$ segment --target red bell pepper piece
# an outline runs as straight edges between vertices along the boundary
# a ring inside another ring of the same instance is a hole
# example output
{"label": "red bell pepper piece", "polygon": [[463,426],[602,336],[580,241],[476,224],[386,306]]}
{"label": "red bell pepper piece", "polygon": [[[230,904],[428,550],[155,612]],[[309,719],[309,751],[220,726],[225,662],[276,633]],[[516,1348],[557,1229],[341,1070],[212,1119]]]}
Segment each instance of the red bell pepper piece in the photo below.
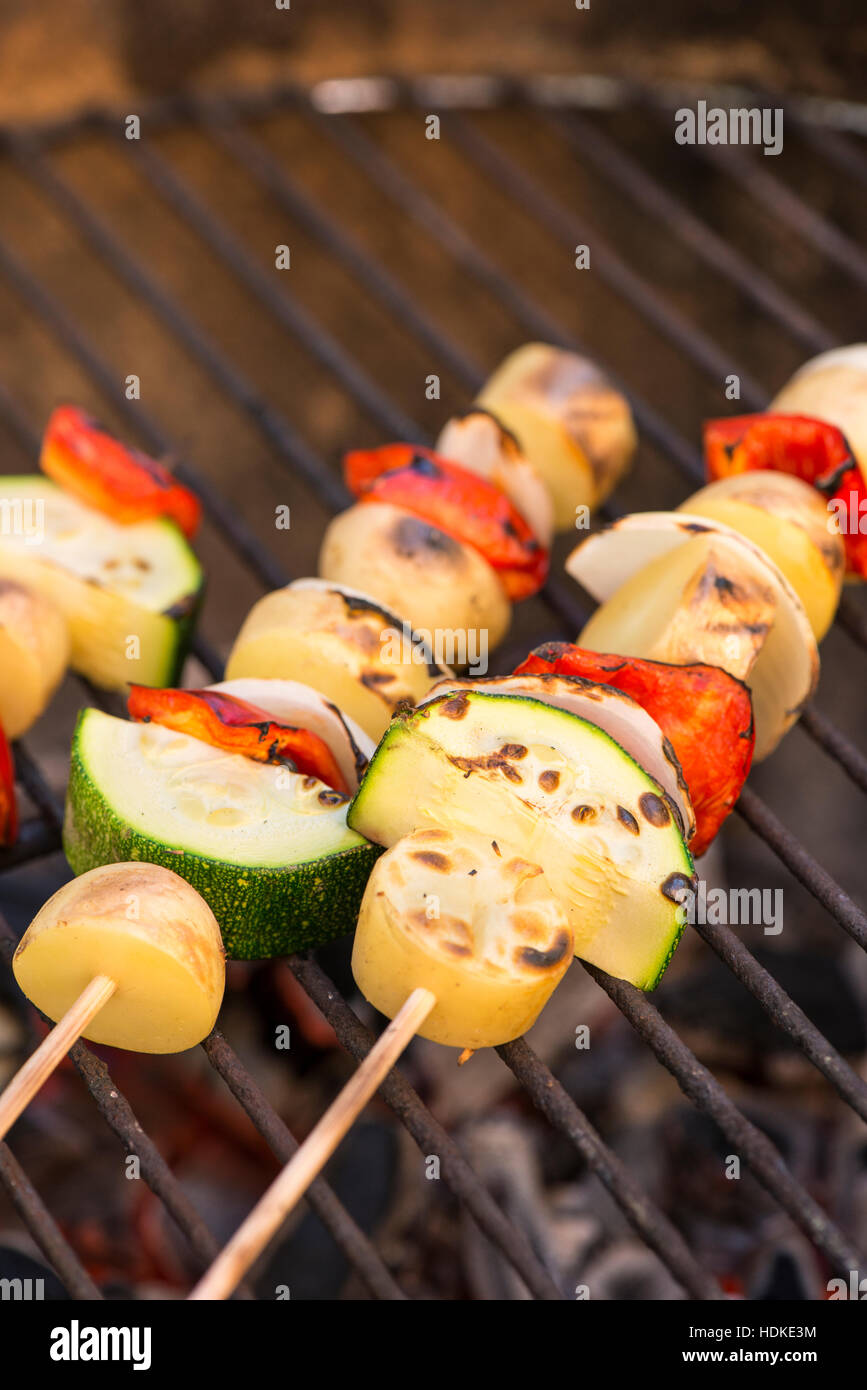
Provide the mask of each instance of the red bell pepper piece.
{"label": "red bell pepper piece", "polygon": [[516,670],[516,674],[550,673],[577,676],[611,686],[631,696],[653,717],[673,748],[686,780],[696,819],[696,830],[689,848],[696,857],[705,852],[737,800],[751,765],[755,738],[750,694],[742,683],[719,668],[699,663],[680,666],[649,660],[592,652],[567,642],[550,642],[536,648]]}
{"label": "red bell pepper piece", "polygon": [[336,791],[348,797],[350,790],[327,743],[313,731],[280,723],[260,707],[220,692],[207,690],[161,689],[132,684],[128,701],[129,713],[134,720],[155,723],[196,738],[215,747],[265,763],[282,764],[297,772],[317,778]]}
{"label": "red bell pepper piece", "polygon": [[195,495],[176,481],[169,470],[143,453],[122,443],[90,415],[75,406],[60,406],[52,412],[43,438],[40,462],[42,471],[87,505],[103,512],[124,525],[163,516],[172,518],[187,537],[193,536],[200,522],[201,506]]}
{"label": "red bell pepper piece", "polygon": [[527,598],[541,589],[548,572],[548,553],[504,492],[479,475],[436,454],[433,450],[408,444],[394,444],[375,450],[350,452],[343,461],[347,486],[361,502],[387,502],[411,512],[454,538],[475,548],[496,572],[510,600]]}
{"label": "red bell pepper piece", "polygon": [[12,753],[2,728],[0,728],[0,847],[8,847],[16,842],[18,830],[18,820],[15,790],[15,777]]}
{"label": "red bell pepper piece", "polygon": [[[769,470],[791,474],[816,487],[827,497],[830,515],[843,513],[839,529],[843,537],[848,572],[867,579],[867,487],[844,434],[834,425],[812,417],[779,413],[765,413],[705,421],[703,432],[707,478],[714,480],[750,471]],[[864,533],[859,527],[864,518]]]}

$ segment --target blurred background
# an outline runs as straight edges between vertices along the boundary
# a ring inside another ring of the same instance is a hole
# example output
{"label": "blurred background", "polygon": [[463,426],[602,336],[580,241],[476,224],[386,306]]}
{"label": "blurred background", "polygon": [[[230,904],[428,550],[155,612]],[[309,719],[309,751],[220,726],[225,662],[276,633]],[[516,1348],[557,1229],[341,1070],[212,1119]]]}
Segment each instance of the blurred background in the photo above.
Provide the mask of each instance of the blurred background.
{"label": "blurred background", "polygon": [[607,72],[640,80],[680,77],[708,81],[738,81],[785,91],[802,90],[855,98],[862,94],[866,39],[858,0],[832,0],[820,6],[805,0],[712,0],[699,6],[676,0],[644,5],[638,0],[605,0],[576,13],[572,0],[437,0],[429,5],[407,0],[291,0],[291,9],[278,10],[272,0],[244,4],[229,0],[46,0],[37,11],[25,0],[3,0],[0,117],[43,116],[97,100],[114,101],[142,91],[169,91],[193,82],[222,87],[231,82],[259,83],[287,77],[308,82],[338,76],[399,71]]}
{"label": "blurred background", "polygon": [[[580,12],[567,0],[414,3],[410,0],[292,0],[291,9],[191,0],[47,0],[40,8],[3,0],[0,24],[0,472],[32,470],[39,431],[57,401],[77,400],[141,446],[196,466],[288,575],[312,574],[342,451],[404,435],[433,437],[506,353],[531,337],[575,343],[616,373],[644,407],[639,454],[615,501],[620,510],[673,507],[690,492],[702,418],[727,412],[725,375],[741,374],[744,409],[760,408],[815,350],[864,337],[864,146],[793,118],[779,159],[746,150],[736,163],[673,142],[674,83],[713,100],[716,83],[855,103],[862,95],[866,37],[859,4],[596,4]],[[534,1045],[725,1288],[748,1297],[821,1297],[828,1268],[752,1178],[724,1180],[727,1142],[697,1113],[581,967],[573,967],[533,1035]],[[676,1298],[680,1291],[564,1140],[555,1138],[497,1058],[485,1053],[458,1072],[451,1052],[418,1044],[404,1063],[414,1083],[566,1287],[590,1281],[596,1297]],[[860,1124],[703,943],[689,933],[655,1002],[783,1153],[798,1178],[846,1230],[867,1238],[867,1153]],[[183,1239],[145,1183],[125,1181],[121,1150],[71,1069],[62,1069],[15,1129],[12,1147],[97,1281],[114,1296],[181,1297],[195,1269]],[[442,1184],[425,1181],[421,1155],[388,1110],[376,1102],[334,1160],[333,1183],[414,1297],[518,1298],[526,1293]],[[224,1240],[276,1171],[273,1157],[198,1051],[173,1060],[100,1052],[217,1239]],[[743,937],[854,1066],[864,1071],[864,955],[744,822],[734,816],[704,874],[714,882],[784,889],[785,932]],[[223,1023],[227,1035],[294,1134],[302,1137],[351,1070],[343,1051],[284,963],[233,967]],[[856,900],[867,899],[863,801],[841,769],[799,728],[751,783]],[[466,89],[470,110],[445,117],[440,141],[424,139],[424,114],[439,109],[431,87],[321,86],[341,77],[432,74],[596,75],[617,81],[574,88],[579,112],[543,111],[509,85]],[[259,1274],[263,1297],[284,1281],[297,1299],[364,1295],[315,1217],[299,1211],[292,1233]],[[199,545],[210,576],[202,630],[222,657],[263,584],[210,522]],[[818,707],[863,746],[863,652],[838,628],[825,641]],[[87,694],[70,679],[27,744],[62,797],[73,720]],[[0,906],[19,931],[68,871],[58,852],[0,877]],[[496,667],[505,670],[541,640],[574,634],[540,600],[522,605]],[[2,1051],[11,1070],[41,1029],[3,973]],[[0,1244],[38,1256],[9,1204],[0,1196]],[[364,1018],[342,942],[321,957]],[[293,1026],[291,1054],[273,1052],[274,1026]],[[591,272],[574,270],[575,243],[591,245]],[[291,506],[292,530],[274,532],[274,507]],[[573,1049],[577,1024],[591,1024],[591,1051]],[[126,114],[141,116],[141,141],[123,139]],[[275,247],[291,246],[291,271],[275,270]],[[141,400],[123,399],[128,374],[140,377]],[[314,103],[294,100],[294,84],[313,85]],[[440,376],[440,399],[426,397],[428,374]]]}

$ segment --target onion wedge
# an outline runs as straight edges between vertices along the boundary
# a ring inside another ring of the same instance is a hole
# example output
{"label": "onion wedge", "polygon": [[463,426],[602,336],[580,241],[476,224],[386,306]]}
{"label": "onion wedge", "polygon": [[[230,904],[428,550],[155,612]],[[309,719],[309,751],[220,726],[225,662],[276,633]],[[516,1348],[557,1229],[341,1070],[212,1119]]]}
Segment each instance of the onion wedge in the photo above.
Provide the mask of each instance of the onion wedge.
{"label": "onion wedge", "polygon": [[770,411],[815,416],[836,426],[843,431],[852,449],[864,479],[867,483],[867,342],[836,348],[815,357],[804,364],[778,394],[769,407]]}
{"label": "onion wedge", "polygon": [[658,512],[628,515],[578,545],[566,562],[567,571],[603,606],[589,620],[578,640],[582,647],[680,664],[699,662],[719,666],[750,686],[756,727],[755,759],[767,758],[794,722],[816,686],[819,668],[818,648],[804,607],[785,577],[760,548],[725,525],[683,512]]}
{"label": "onion wedge", "polygon": [[549,492],[538,471],[525,457],[516,438],[491,412],[478,407],[448,421],[440,434],[435,447],[437,453],[470,469],[502,489],[530,526],[538,540],[546,548],[550,548],[554,530],[553,506]]}
{"label": "onion wedge", "polygon": [[241,678],[213,684],[209,689],[263,708],[279,722],[305,728],[318,735],[329,747],[348,785],[355,791],[375,746],[373,741],[354,720],[342,713],[334,703],[312,688],[297,681],[260,678]]}

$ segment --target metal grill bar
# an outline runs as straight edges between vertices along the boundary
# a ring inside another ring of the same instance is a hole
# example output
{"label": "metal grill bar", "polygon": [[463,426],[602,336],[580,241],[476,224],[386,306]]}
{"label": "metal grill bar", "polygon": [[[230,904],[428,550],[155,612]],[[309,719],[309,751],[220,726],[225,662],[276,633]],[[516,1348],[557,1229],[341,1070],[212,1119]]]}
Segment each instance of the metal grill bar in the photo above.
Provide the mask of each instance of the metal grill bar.
{"label": "metal grill bar", "polygon": [[233,160],[259,183],[291,217],[368,291],[375,295],[397,323],[405,324],[413,334],[450,372],[467,391],[474,393],[484,381],[484,371],[417,303],[376,259],[366,253],[359,243],[313,201],[269,153],[262,141],[255,138],[236,121],[226,103],[217,104],[198,102],[193,114],[200,129],[227,152]]}
{"label": "metal grill bar", "polygon": [[[337,1245],[348,1257],[373,1296],[382,1300],[400,1301],[406,1298],[372,1244],[336,1196],[325,1180],[317,1178],[306,1191],[305,1198],[334,1238]],[[210,1063],[225,1082],[281,1164],[285,1165],[298,1149],[299,1144],[219,1030],[215,1030],[201,1045]]]}
{"label": "metal grill bar", "polygon": [[813,209],[776,176],[769,173],[735,147],[693,146],[695,150],[722,169],[739,184],[753,201],[771,212],[775,218],[782,217],[808,242],[836,267],[862,287],[867,287],[867,258],[858,246]]}
{"label": "metal grill bar", "polygon": [[743,788],[735,810],[762,838],[792,873],[833,916],[862,948],[867,949],[867,916],[841,888],[756,794],[748,786]]}
{"label": "metal grill bar", "polygon": [[[18,166],[72,219],[98,253],[168,326],[330,507],[345,505],[340,483],[251,385],[50,166],[31,135],[5,133]],[[775,1197],[823,1252],[841,1268],[857,1267],[857,1254],[786,1170],[772,1145],[746,1120],[644,997],[591,971],[699,1107],[713,1115]],[[519,288],[347,118],[322,117],[292,91],[235,107],[264,115],[284,104],[300,110],[534,334],[586,352]],[[389,275],[293,186],[260,144],[235,124],[227,104],[194,104],[194,120],[245,166],[342,262],[354,269],[373,293],[452,368],[462,383],[474,390],[480,374],[444,333],[414,307]],[[506,1048],[508,1062],[536,1103],[574,1144],[610,1188],[630,1220],[694,1297],[710,1297],[716,1292],[661,1213],[652,1208],[551,1075],[522,1042]],[[862,1116],[865,1108],[865,1086],[731,932],[701,932],[775,1020]],[[791,870],[863,946],[867,940],[867,918],[753,793],[746,791],[740,811]],[[143,152],[147,175],[258,298],[264,299],[265,279],[244,249],[188,190],[164,159],[151,148]],[[140,407],[131,408],[111,373],[53,297],[0,247],[0,268],[78,356],[111,399],[146,434]],[[268,281],[269,308],[386,428],[397,419],[394,407],[310,316],[274,306]],[[485,1192],[456,1149],[450,1158],[451,1184],[538,1296],[560,1296],[547,1277],[547,1294],[534,1287],[541,1272]],[[288,1155],[293,1140],[217,1034],[204,1048],[278,1156]],[[611,282],[636,309],[666,317],[657,326],[701,364],[694,331],[643,285],[617,258],[605,258]],[[348,1051],[362,1057],[371,1039],[313,962],[293,961],[296,974],[325,1013],[340,1016]],[[26,824],[21,835],[35,855],[57,845],[57,807],[36,766],[19,747],[19,775],[46,819]],[[744,263],[722,257],[731,278],[797,336],[818,329],[765,279],[743,278]],[[632,397],[642,431],[690,477],[702,476],[697,454],[666,421]],[[208,513],[266,584],[279,584],[273,560],[260,560],[261,548],[212,491]],[[864,788],[864,757],[826,717],[810,710],[804,728]],[[452,1143],[397,1074],[391,1103],[423,1147]],[[0,413],[27,449],[33,432],[0,386]],[[867,625],[857,611],[844,603],[840,623],[861,645],[867,645]],[[475,130],[470,135],[473,152],[493,155],[492,170],[499,175],[506,157]],[[555,590],[545,597],[574,626],[575,601]],[[164,103],[159,118],[170,122],[188,115],[187,103]],[[379,1262],[380,1296],[395,1297],[396,1286]],[[212,672],[220,662],[202,638],[197,652]],[[150,448],[166,451],[158,427],[150,422]],[[687,221],[684,239],[699,243],[704,229]],[[576,220],[553,204],[572,241]],[[659,215],[676,216],[678,203],[654,203]],[[207,494],[207,485],[186,467],[191,484]],[[717,243],[708,254],[712,263],[726,244]],[[103,115],[90,124],[111,129]],[[410,1100],[411,1122],[400,1108]],[[417,429],[406,418],[401,433]]]}
{"label": "metal grill bar", "polygon": [[548,127],[562,136],[579,159],[586,159],[600,175],[623,193],[644,212],[649,213],[677,236],[689,249],[713,271],[726,279],[811,352],[817,353],[835,346],[836,339],[823,325],[742,256],[706,224],[696,217],[588,118],[575,112],[558,112],[544,118]]}
{"label": "metal grill bar", "polygon": [[[822,158],[828,160],[834,164],[843,172],[861,182],[867,182],[867,157],[862,150],[853,145],[851,139],[843,135],[827,129],[821,130],[815,129],[799,115],[793,114],[800,134],[808,144],[814,148]],[[786,117],[791,119],[793,112],[787,108]]]}
{"label": "metal grill bar", "polygon": [[79,1301],[102,1301],[103,1296],[81,1263],[43,1202],[39,1194],[6,1144],[0,1142],[0,1179],[22,1221],[70,1294]]}
{"label": "metal grill bar", "polygon": [[333,374],[347,392],[390,434],[398,438],[416,438],[420,429],[418,423],[395,405],[333,337],[284,289],[275,294],[274,277],[264,271],[224,223],[211,214],[203,203],[173,170],[168,162],[144,139],[128,143],[121,134],[116,137],[131,149],[130,157],[144,177],[178,216],[185,220],[224,262],[283,328],[297,338],[316,360]]}
{"label": "metal grill bar", "polygon": [[841,1056],[765,968],[754,957],[730,928],[722,924],[696,923],[694,928],[699,934],[750,991],[767,1014],[796,1044],[861,1118],[867,1121],[867,1083]]}
{"label": "metal grill bar", "polygon": [[837,761],[855,785],[867,793],[867,757],[824,715],[811,703],[801,713],[799,724],[827,753]]}
{"label": "metal grill bar", "polygon": [[739,1111],[713,1076],[698,1060],[663,1019],[648,997],[627,982],[615,979],[585,963],[585,969],[609,996],[677,1082],[684,1094],[704,1113],[710,1116],[762,1184],[818,1249],[822,1251],[835,1269],[846,1272],[863,1267],[863,1257],[831,1221],[806,1190],[794,1179],[771,1141]]}
{"label": "metal grill bar", "polygon": [[674,310],[638,275],[621,259],[598,229],[564,209],[560,203],[467,120],[451,112],[444,123],[457,147],[472,160],[493,184],[507,192],[510,198],[522,208],[532,207],[539,221],[569,248],[585,243],[591,245],[592,263],[604,280],[655,329],[721,384],[732,370],[739,376],[743,400],[760,408],[767,400],[767,391],[753,376],[738,366],[709,337]]}

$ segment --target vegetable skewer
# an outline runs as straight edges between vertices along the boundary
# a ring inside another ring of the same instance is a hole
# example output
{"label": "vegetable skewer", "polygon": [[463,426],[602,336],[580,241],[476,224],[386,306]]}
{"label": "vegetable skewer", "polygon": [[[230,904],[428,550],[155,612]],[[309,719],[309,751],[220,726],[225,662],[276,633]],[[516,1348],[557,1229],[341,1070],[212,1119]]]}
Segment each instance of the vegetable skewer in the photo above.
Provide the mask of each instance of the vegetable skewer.
{"label": "vegetable skewer", "polygon": [[542,344],[529,344],[515,352],[496,370],[468,415],[447,423],[434,450],[407,443],[349,453],[344,461],[346,482],[359,501],[329,523],[320,552],[319,571],[327,580],[352,584],[360,571],[366,591],[403,614],[415,628],[458,631],[467,650],[472,633],[484,632],[487,649],[497,646],[509,626],[512,601],[530,597],[545,582],[552,529],[574,527],[577,517],[600,505],[629,464],[637,441],[628,404],[593,364],[575,354]]}
{"label": "vegetable skewer", "polygon": [[[818,669],[815,640],[826,632],[838,602],[843,568],[841,543],[825,537],[823,505],[796,477],[771,483],[767,474],[745,484],[713,486],[685,503],[683,519],[633,518],[610,541],[592,542],[573,570],[591,591],[611,603],[632,575],[641,576],[632,598],[638,599],[656,558],[659,582],[665,567],[705,566],[679,622],[655,631],[663,661],[594,652],[562,643],[539,649],[519,668],[530,681],[538,671],[536,697],[580,717],[593,715],[580,702],[604,699],[593,678],[628,690],[671,737],[699,810],[694,849],[704,851],[733,805],[749,769],[755,738],[750,693],[737,677],[752,675],[758,701],[759,752],[769,753],[812,688]],[[436,899],[437,913],[429,915],[418,885],[454,871],[459,901],[466,902],[470,874],[481,892],[491,892],[472,850],[479,828],[504,827],[502,804],[513,778],[522,784],[515,841],[545,861],[537,869],[543,894],[567,909],[575,881],[557,875],[556,837],[539,832],[526,813],[531,739],[488,737],[497,724],[492,714],[478,723],[479,744],[471,751],[433,727],[445,712],[461,731],[477,696],[504,699],[529,695],[517,677],[442,682],[431,689],[421,709],[392,721],[349,812],[349,822],[391,847],[373,868],[359,918],[353,955],[355,981],[374,1005],[400,1022],[419,990],[429,987],[437,999],[417,1025],[421,1033],[450,1045],[474,1047],[497,1041],[475,970],[478,941],[446,893],[443,921],[439,893],[421,893]],[[192,1295],[197,1298],[225,1296],[290,1208],[279,1196],[298,1200],[298,1175],[315,1176],[317,1155],[328,1154],[347,1125],[332,1121],[348,1091],[317,1127],[307,1160],[282,1176],[239,1233],[236,1246],[247,1262],[220,1261]],[[604,967],[647,987],[654,967],[638,960],[643,942],[633,940],[631,965],[621,951],[629,920],[621,915],[613,941],[605,930],[576,940],[576,952],[598,962],[602,951]],[[388,478],[399,450],[349,457],[357,492],[367,485],[370,499],[403,500],[414,495],[408,480],[378,489],[371,479]],[[676,812],[678,787],[666,783],[664,762],[654,764],[667,798],[656,796],[650,822],[660,826]],[[487,441],[485,474],[509,475],[496,439],[478,411],[475,436]],[[621,742],[645,767],[653,749],[644,733],[621,723]],[[601,766],[590,757],[566,759],[566,773],[591,770],[590,787]],[[575,809],[598,825],[602,808],[591,791]],[[589,874],[591,911],[598,912],[605,886]],[[502,1028],[524,1030],[528,1021],[506,1007]],[[675,872],[665,881],[675,898],[692,880]],[[619,825],[644,830],[624,804],[617,807]],[[702,587],[709,575],[709,588],[721,598],[716,611],[708,610]],[[520,361],[499,373],[502,382],[522,377]],[[629,627],[629,611],[606,618],[601,622]],[[787,672],[780,638],[794,656],[795,674]],[[543,718],[539,736],[549,752],[555,745]],[[539,773],[557,787],[563,765]],[[502,417],[507,425],[520,421],[523,404]],[[610,734],[614,707],[597,719]],[[461,773],[470,786],[452,791],[452,778]],[[580,869],[587,873],[594,851],[586,846]],[[620,882],[629,875],[628,856],[619,858]],[[825,430],[818,435],[827,449],[839,443]],[[558,490],[558,521],[567,513],[564,494]],[[499,946],[509,939],[500,919]],[[488,776],[500,800],[485,791]],[[446,754],[441,762],[425,743]],[[461,444],[456,421],[450,437]],[[493,840],[498,857],[506,842]],[[427,450],[414,456],[436,461]]]}

